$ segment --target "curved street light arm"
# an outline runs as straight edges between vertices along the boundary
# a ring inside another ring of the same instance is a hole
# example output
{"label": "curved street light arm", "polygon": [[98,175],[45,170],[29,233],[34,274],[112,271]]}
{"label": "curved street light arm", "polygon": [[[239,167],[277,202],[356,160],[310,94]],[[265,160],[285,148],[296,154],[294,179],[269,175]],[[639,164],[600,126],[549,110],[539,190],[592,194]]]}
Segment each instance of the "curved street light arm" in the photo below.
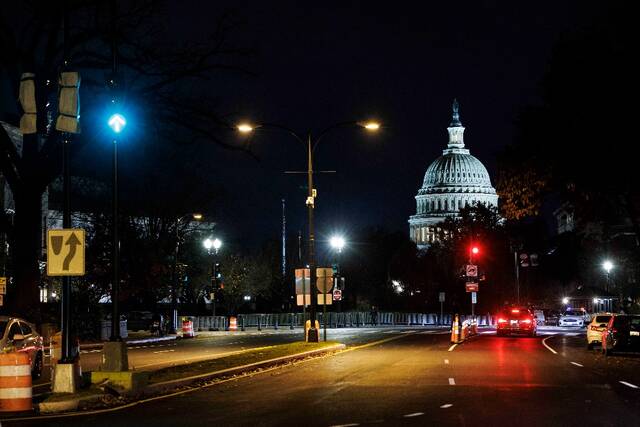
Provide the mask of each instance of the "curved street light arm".
{"label": "curved street light arm", "polygon": [[315,139],[312,144],[312,151],[315,152],[316,147],[324,136],[333,130],[337,128],[346,127],[356,126],[360,126],[360,121],[346,121],[344,122],[340,122],[332,125],[322,130]]}

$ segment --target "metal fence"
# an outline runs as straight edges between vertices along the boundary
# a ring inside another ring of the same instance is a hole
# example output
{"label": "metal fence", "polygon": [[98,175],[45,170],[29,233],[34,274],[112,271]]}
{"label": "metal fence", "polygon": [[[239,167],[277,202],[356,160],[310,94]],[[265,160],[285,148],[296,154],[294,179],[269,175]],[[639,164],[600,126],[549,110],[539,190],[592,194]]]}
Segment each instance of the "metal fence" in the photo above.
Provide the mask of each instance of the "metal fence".
{"label": "metal fence", "polygon": [[[431,313],[371,312],[327,312],[327,327],[334,328],[385,326],[423,326],[450,325],[452,321],[452,315],[446,313],[441,319],[439,314]],[[291,313],[259,314],[237,314],[237,326],[239,330],[245,330],[246,328],[269,329],[287,328],[291,329],[303,327],[304,321],[309,319],[308,313],[303,317],[303,313]],[[228,330],[229,324],[229,318],[224,316],[189,316],[193,321],[195,331],[218,330]],[[494,324],[491,315],[480,315],[475,317],[479,326],[488,326]],[[324,317],[322,312],[317,312],[317,319],[322,326],[324,323]],[[462,320],[472,319],[472,316],[461,316]]]}

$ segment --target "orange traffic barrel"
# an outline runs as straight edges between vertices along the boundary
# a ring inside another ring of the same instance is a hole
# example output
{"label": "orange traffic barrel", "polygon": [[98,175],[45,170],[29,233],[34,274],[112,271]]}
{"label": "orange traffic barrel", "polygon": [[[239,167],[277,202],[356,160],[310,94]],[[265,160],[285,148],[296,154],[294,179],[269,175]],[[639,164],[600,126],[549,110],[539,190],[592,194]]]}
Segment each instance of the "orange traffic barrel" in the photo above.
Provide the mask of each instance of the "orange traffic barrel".
{"label": "orange traffic barrel", "polygon": [[31,364],[28,354],[15,352],[13,353],[0,353],[0,412],[5,412],[28,411],[32,410],[32,387]]}
{"label": "orange traffic barrel", "polygon": [[182,337],[185,338],[191,338],[195,337],[195,335],[193,327],[193,321],[184,319],[182,323]]}
{"label": "orange traffic barrel", "polygon": [[229,318],[229,331],[237,331],[237,318],[234,316],[233,316]]}

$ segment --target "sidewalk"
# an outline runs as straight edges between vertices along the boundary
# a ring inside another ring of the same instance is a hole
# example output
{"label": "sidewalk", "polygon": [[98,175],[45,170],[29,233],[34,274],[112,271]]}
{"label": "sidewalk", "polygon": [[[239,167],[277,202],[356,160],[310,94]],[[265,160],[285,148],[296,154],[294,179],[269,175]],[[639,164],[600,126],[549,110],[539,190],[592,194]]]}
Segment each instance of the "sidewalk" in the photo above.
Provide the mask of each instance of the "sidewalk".
{"label": "sidewalk", "polygon": [[[167,335],[160,337],[147,332],[136,332],[131,334],[123,340],[129,345],[147,343],[159,342],[171,340],[174,340],[180,336],[177,334]],[[88,342],[80,343],[80,350],[102,348],[104,344],[104,341],[99,341],[97,342]]]}

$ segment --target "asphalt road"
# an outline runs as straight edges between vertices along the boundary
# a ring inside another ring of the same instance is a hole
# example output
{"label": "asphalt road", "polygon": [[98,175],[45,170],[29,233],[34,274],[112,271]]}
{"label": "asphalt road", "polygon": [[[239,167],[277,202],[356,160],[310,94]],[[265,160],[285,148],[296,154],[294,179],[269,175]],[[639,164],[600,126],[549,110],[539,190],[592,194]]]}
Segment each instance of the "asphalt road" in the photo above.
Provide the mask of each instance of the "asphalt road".
{"label": "asphalt road", "polygon": [[[149,343],[135,344],[128,346],[129,365],[130,369],[143,370],[152,370],[214,358],[253,348],[300,341],[304,338],[303,332],[300,328],[292,330],[286,328],[278,330],[268,329],[260,331],[252,330],[233,332],[205,332],[192,339],[180,339]],[[413,330],[432,329],[436,328],[385,327],[381,328],[363,327],[365,328],[344,328],[327,330],[327,339],[341,342],[350,345],[356,345],[379,339],[393,333],[399,333]],[[81,364],[83,371],[90,371],[98,369],[102,360],[102,349],[87,349],[81,351]],[[34,394],[38,394],[50,391],[50,376],[49,361],[46,357],[45,366],[42,378],[35,382]]]}
{"label": "asphalt road", "polygon": [[114,412],[36,422],[6,423],[12,425],[83,426],[186,426],[203,424],[221,426],[280,426],[430,425],[473,426],[497,425],[532,426],[637,426],[640,416],[640,377],[640,356],[620,355],[607,358],[585,348],[583,331],[551,330],[536,338],[500,337],[489,331],[461,345],[451,348],[448,336],[437,331],[419,331],[414,334],[393,332],[382,336],[394,339],[378,345],[361,348],[230,381],[184,394],[152,401]]}

